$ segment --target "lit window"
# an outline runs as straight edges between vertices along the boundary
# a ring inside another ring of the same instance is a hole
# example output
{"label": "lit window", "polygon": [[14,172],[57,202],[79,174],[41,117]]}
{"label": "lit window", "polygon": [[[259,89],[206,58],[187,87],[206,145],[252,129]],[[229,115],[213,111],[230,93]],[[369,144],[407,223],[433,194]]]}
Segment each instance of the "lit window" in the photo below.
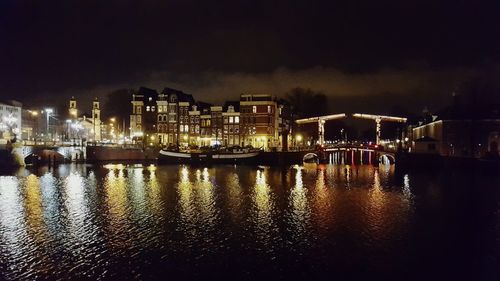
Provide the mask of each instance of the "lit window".
{"label": "lit window", "polygon": [[252,112],[255,113],[257,112],[257,107],[256,106],[252,106]]}
{"label": "lit window", "polygon": [[152,101],[152,97],[149,97],[149,101]]}
{"label": "lit window", "polygon": [[267,106],[267,109],[268,113],[271,113],[271,106]]}
{"label": "lit window", "polygon": [[154,113],[155,109],[155,106],[152,106],[151,108],[151,112],[152,110]]}
{"label": "lit window", "polygon": [[151,111],[150,110],[150,106],[147,106],[146,109],[147,112]]}
{"label": "lit window", "polygon": [[239,121],[239,116],[235,116],[234,123],[237,123],[238,125]]}
{"label": "lit window", "polygon": [[234,118],[235,117],[231,116],[229,118],[229,123],[234,123]]}

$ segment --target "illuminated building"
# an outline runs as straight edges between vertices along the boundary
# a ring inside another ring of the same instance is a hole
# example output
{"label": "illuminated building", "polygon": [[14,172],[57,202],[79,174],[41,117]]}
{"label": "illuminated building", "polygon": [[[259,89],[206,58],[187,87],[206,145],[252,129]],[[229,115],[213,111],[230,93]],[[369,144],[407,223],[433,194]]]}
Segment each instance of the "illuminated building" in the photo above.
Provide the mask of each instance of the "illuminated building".
{"label": "illuminated building", "polygon": [[158,111],[158,115],[156,119],[158,124],[158,143],[164,145],[182,145],[187,146],[189,139],[189,111],[194,102],[192,95],[184,93],[184,92],[169,88],[165,88],[159,96],[157,101]]}
{"label": "illuminated building", "polygon": [[7,102],[0,102],[0,142],[5,144],[8,140],[12,140],[15,138],[21,138],[22,118],[22,103],[15,101],[9,101]]}
{"label": "illuminated building", "polygon": [[212,130],[211,121],[210,104],[202,103],[198,103],[199,108],[200,112],[200,140],[199,145],[202,146],[211,146]]}
{"label": "illuminated building", "polygon": [[193,146],[199,146],[200,138],[200,110],[198,110],[198,106],[196,105],[192,105],[192,110],[188,111],[189,117],[189,144]]}
{"label": "illuminated building", "polygon": [[132,113],[130,116],[130,137],[139,140],[143,140],[143,137],[146,136],[155,135],[157,132],[157,113],[156,109],[158,97],[158,94],[156,90],[149,89],[149,88],[142,87],[132,95]]}
{"label": "illuminated building", "polygon": [[240,130],[242,139],[242,143],[244,146],[249,145],[259,148],[268,149],[276,149],[278,146],[278,110],[277,103],[271,95],[263,94],[242,94],[240,97],[240,113],[241,119]]}
{"label": "illuminated building", "polygon": [[[466,119],[464,120],[437,120],[430,123],[413,128],[413,139],[412,150],[417,153],[421,152],[430,153],[434,152],[443,156],[472,157],[483,157],[488,155],[499,156],[500,130],[500,119],[482,119],[478,120]],[[427,149],[418,143],[427,142]],[[428,143],[431,139],[435,140],[435,143]]]}
{"label": "illuminated building", "polygon": [[223,145],[227,147],[238,146],[240,145],[240,112],[238,111],[239,107],[239,102],[227,102],[224,106],[225,111],[222,113],[223,121]]}
{"label": "illuminated building", "polygon": [[223,136],[223,132],[222,134],[223,128],[222,106],[211,106],[210,108],[211,124],[211,145],[218,145],[222,144]]}

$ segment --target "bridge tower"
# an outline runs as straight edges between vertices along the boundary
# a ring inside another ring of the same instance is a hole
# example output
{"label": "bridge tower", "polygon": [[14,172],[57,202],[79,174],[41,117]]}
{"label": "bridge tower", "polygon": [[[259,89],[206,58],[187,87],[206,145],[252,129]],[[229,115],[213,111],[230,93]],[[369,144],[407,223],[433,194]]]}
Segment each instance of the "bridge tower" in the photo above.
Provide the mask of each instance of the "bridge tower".
{"label": "bridge tower", "polygon": [[96,96],[93,102],[92,111],[92,120],[94,136],[94,140],[96,141],[100,141],[102,140],[101,131],[100,105],[98,100]]}
{"label": "bridge tower", "polygon": [[297,124],[316,123],[318,124],[318,144],[323,145],[325,140],[324,139],[325,125],[326,121],[338,119],[346,117],[346,114],[342,113],[343,114],[336,114],[323,116],[315,117],[300,119],[296,120]]}
{"label": "bridge tower", "polygon": [[368,114],[367,114],[364,114],[356,113],[352,116],[358,118],[374,120],[376,124],[376,144],[380,144],[381,138],[381,123],[382,121],[386,121],[404,123],[407,121],[407,118],[390,116]]}

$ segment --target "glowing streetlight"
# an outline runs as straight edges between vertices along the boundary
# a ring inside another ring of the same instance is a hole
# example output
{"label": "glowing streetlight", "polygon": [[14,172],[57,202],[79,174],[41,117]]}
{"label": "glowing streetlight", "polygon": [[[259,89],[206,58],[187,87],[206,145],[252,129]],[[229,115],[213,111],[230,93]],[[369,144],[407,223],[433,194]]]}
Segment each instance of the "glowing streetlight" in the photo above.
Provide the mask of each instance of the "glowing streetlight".
{"label": "glowing streetlight", "polygon": [[53,112],[53,109],[49,108],[46,108],[45,110],[46,116],[46,120],[47,126],[46,131],[48,137],[49,135],[49,122],[50,116]]}

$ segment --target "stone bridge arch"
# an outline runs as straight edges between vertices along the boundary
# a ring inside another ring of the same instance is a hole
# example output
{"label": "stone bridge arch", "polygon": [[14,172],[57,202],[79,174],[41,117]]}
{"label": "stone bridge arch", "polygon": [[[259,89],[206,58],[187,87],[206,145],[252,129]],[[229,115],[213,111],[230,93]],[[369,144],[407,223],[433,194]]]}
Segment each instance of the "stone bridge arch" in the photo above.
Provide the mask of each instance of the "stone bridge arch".
{"label": "stone bridge arch", "polygon": [[311,152],[304,154],[302,161],[303,159],[303,162],[308,162],[312,160],[315,162],[317,162],[319,158],[318,154]]}
{"label": "stone bridge arch", "polygon": [[386,164],[394,164],[396,161],[395,156],[391,154],[387,153],[381,153],[378,155],[378,159],[379,163]]}

